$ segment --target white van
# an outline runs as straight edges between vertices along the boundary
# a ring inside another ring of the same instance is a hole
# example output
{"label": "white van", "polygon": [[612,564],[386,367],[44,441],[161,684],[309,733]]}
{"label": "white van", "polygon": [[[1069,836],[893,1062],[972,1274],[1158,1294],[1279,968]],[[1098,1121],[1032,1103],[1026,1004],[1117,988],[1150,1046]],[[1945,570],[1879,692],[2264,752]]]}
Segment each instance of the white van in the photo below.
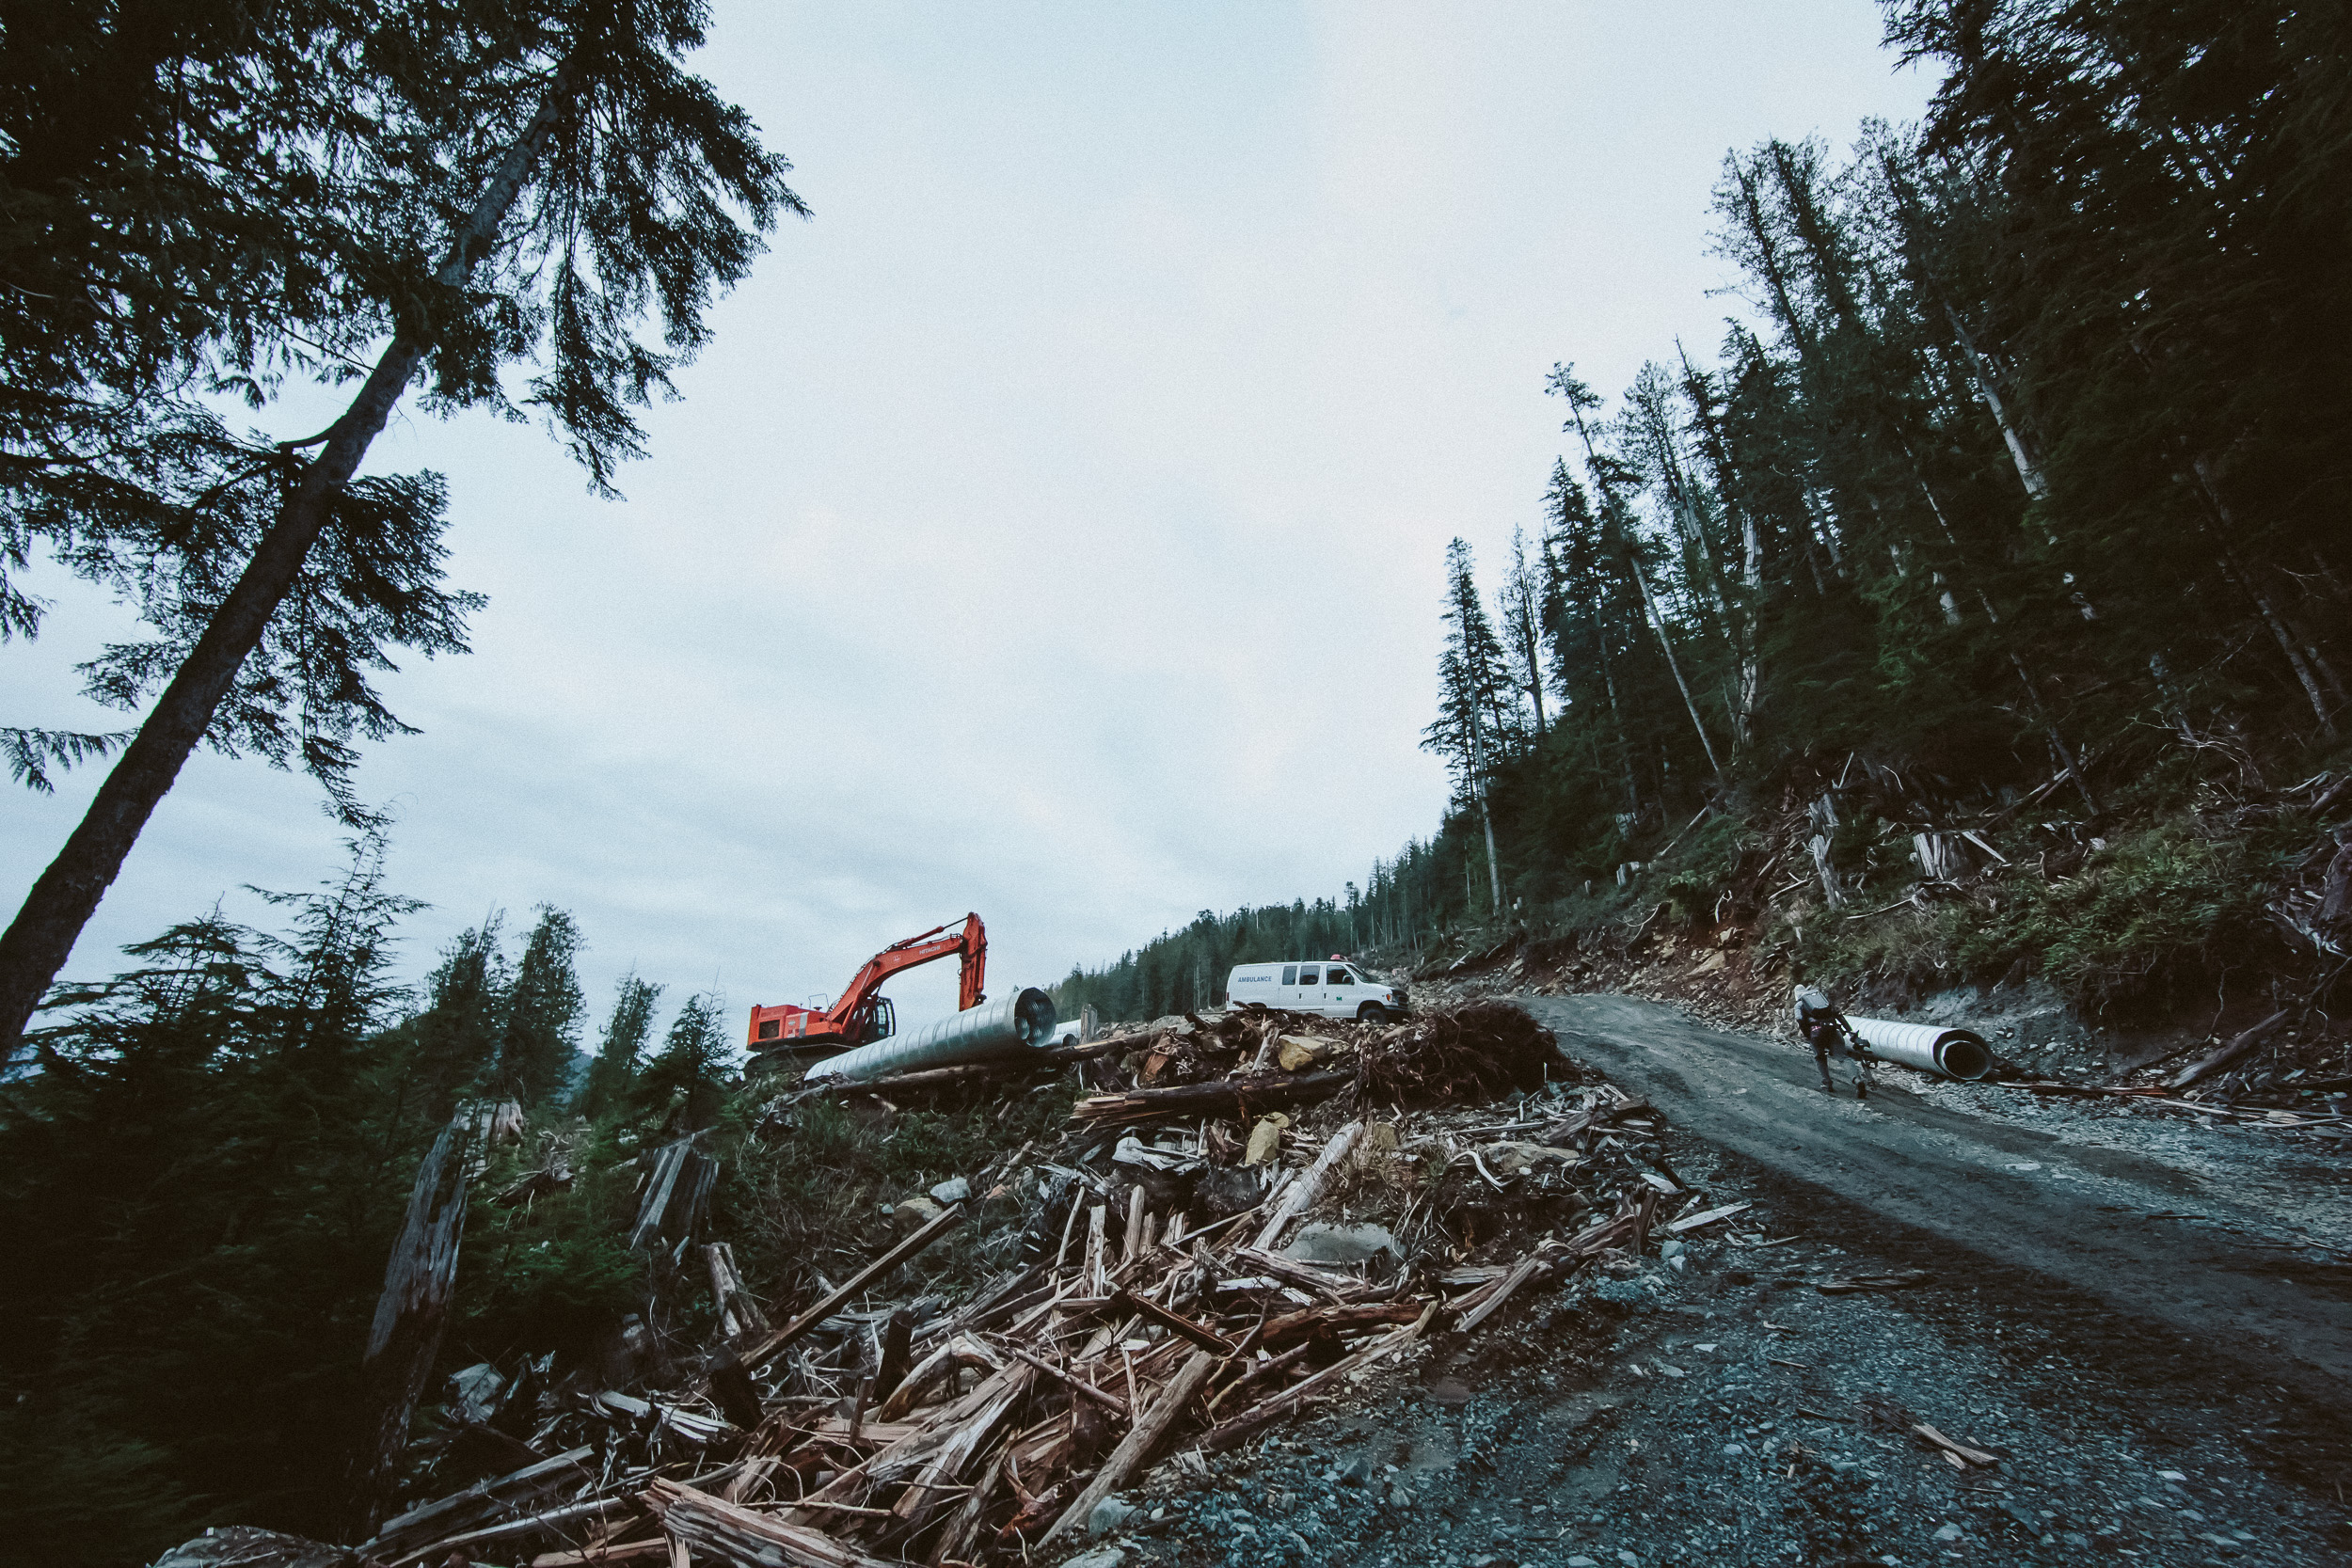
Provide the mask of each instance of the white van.
{"label": "white van", "polygon": [[1327,1017],[1384,1022],[1404,1012],[1406,1003],[1406,990],[1373,980],[1352,960],[1326,960],[1237,965],[1229,973],[1227,1005],[1236,1006],[1251,1003]]}

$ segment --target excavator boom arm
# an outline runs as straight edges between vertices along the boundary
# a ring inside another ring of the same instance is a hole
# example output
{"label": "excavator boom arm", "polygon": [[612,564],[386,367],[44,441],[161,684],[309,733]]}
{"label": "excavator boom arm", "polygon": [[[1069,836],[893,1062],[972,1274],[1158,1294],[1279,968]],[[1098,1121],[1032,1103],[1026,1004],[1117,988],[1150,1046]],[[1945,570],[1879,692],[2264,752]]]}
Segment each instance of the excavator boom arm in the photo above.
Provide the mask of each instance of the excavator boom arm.
{"label": "excavator boom arm", "polygon": [[959,1010],[977,1006],[983,995],[986,945],[984,925],[975,911],[955,927],[944,926],[894,944],[866,961],[825,1017],[834,1027],[845,1027],[889,976],[953,954],[961,954]]}

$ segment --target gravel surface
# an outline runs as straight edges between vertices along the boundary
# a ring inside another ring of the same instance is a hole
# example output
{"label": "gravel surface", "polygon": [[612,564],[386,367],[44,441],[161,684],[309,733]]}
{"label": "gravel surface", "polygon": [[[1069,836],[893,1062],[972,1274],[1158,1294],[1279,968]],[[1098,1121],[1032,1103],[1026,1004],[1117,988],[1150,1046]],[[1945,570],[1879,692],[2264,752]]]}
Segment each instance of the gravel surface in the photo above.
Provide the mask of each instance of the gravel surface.
{"label": "gravel surface", "polygon": [[[1679,1263],[1654,1255],[1515,1304],[1471,1340],[1437,1339],[1311,1421],[1213,1461],[1179,1454],[1102,1515],[1106,1530],[1073,1560],[1084,1568],[1335,1563],[1393,1568],[1645,1568],[1652,1564],[2344,1563],[2352,1560],[2352,1431],[2326,1338],[2347,1324],[2342,1164],[2271,1133],[2009,1103],[2010,1091],[1883,1091],[1865,1106],[1806,1087],[1813,1063],[1792,1044],[1715,1036],[1654,1005],[1578,997],[1530,1001],[1566,1047],[1668,1112],[1671,1162],[1708,1205],[1752,1200],[1755,1207],[1687,1235]],[[1998,1463],[1956,1465],[1915,1428],[1921,1423]],[[1820,1288],[1867,1275],[1906,1280],[1900,1288],[1833,1295]]]}

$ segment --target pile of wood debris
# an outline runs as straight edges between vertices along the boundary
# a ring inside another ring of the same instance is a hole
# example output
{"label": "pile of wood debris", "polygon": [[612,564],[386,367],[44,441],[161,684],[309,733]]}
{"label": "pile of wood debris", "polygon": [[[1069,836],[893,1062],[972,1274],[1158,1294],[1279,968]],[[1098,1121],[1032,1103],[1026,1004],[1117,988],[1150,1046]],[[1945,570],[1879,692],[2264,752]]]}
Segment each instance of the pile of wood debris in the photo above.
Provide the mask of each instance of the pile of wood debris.
{"label": "pile of wood debris", "polygon": [[[342,1560],[394,1568],[483,1562],[857,1565],[1052,1562],[1086,1535],[1098,1505],[1160,1458],[1186,1466],[1251,1440],[1431,1339],[1473,1335],[1508,1304],[1596,1260],[1627,1268],[1657,1226],[1689,1230],[1745,1206],[1709,1207],[1675,1176],[1660,1147],[1657,1113],[1570,1064],[1522,1009],[1482,1004],[1383,1028],[1250,1009],[1109,1039],[1099,1061],[1127,1085],[1081,1100],[1058,1146],[1015,1156],[991,1197],[1017,1197],[1026,1219],[1021,1261],[963,1299],[891,1300],[885,1291],[898,1266],[964,1222],[971,1199],[956,1200],[780,1327],[771,1325],[739,1278],[724,1243],[702,1243],[724,1337],[671,1386],[626,1391],[477,1367],[453,1380],[464,1421],[478,1428],[505,1406],[518,1466],[405,1512]],[[215,1539],[246,1563],[294,1562],[230,1531],[182,1547],[174,1568],[227,1560],[204,1550]],[[903,1080],[859,1086],[860,1093],[910,1093]]]}

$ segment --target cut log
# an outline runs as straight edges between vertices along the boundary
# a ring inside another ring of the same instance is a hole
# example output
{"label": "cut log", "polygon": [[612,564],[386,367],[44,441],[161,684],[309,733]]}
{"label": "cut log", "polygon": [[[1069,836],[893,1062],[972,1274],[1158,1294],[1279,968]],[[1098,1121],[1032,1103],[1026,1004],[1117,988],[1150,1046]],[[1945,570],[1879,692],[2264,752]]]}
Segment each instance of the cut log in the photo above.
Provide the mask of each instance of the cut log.
{"label": "cut log", "polygon": [[1038,1543],[1047,1544],[1083,1526],[1096,1505],[1121,1486],[1145,1463],[1153,1449],[1182,1417],[1223,1358],[1211,1351],[1196,1350],[1149,1411],[1144,1413],[1088,1484]]}

